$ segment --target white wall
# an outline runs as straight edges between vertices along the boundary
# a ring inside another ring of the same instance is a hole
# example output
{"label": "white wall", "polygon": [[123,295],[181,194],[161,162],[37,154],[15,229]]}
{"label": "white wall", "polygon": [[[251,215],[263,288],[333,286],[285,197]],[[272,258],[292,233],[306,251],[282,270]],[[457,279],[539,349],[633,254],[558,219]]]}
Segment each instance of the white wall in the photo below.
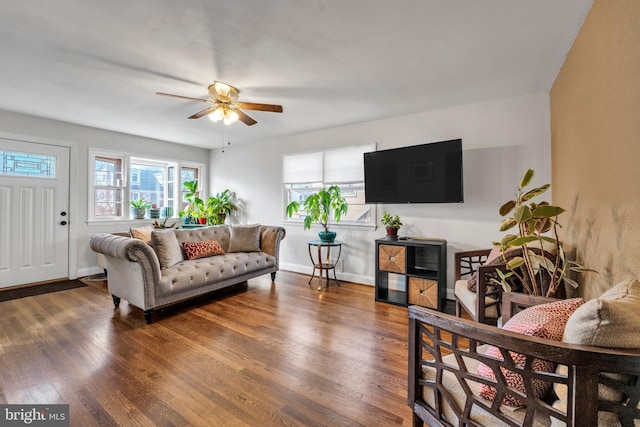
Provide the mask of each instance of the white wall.
{"label": "white wall", "polygon": [[0,137],[65,146],[71,147],[72,177],[72,189],[69,214],[71,243],[71,268],[69,274],[71,278],[94,274],[101,271],[97,265],[97,255],[89,249],[89,236],[97,233],[126,231],[135,224],[142,225],[150,222],[149,220],[117,222],[112,221],[103,223],[87,223],[88,213],[88,151],[90,147],[143,155],[147,154],[155,157],[207,163],[208,150],[112,132],[14,113],[0,110]]}
{"label": "white wall", "polygon": [[[210,185],[214,192],[227,188],[235,191],[242,205],[241,211],[231,221],[243,223],[284,224],[288,233],[281,247],[281,268],[311,274],[306,241],[316,238],[317,229],[303,231],[302,226],[284,222],[284,195],[281,183],[283,154],[315,151],[326,148],[375,142],[379,150],[458,138],[463,140],[465,203],[459,204],[377,205],[377,220],[385,211],[400,215],[405,226],[400,231],[400,235],[442,238],[448,240],[448,288],[453,286],[453,254],[461,250],[485,248],[500,237],[498,207],[512,197],[526,168],[535,169],[534,185],[550,182],[550,146],[549,95],[542,93],[403,116],[301,134],[249,144],[227,147],[224,153],[219,149],[210,151]],[[375,272],[374,239],[385,236],[384,228],[369,229],[339,226],[330,227],[338,232],[338,239],[346,243],[343,253],[344,272],[338,271],[338,278],[373,285]],[[259,123],[254,129],[259,132]]]}

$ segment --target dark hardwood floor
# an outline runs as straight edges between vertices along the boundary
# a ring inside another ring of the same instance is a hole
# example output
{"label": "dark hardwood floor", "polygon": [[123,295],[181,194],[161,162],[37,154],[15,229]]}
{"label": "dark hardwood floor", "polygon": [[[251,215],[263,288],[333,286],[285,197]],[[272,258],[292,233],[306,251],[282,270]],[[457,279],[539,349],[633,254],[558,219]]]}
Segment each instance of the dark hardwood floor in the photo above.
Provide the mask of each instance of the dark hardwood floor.
{"label": "dark hardwood floor", "polygon": [[308,276],[280,271],[273,285],[268,275],[249,281],[249,285],[221,295],[209,296],[157,312],[152,325],[146,325],[141,310],[129,306],[124,300],[117,310],[103,284],[0,302],[0,403],[69,403],[72,426],[322,426],[374,426],[411,425],[411,412],[407,404],[407,308],[374,302],[373,287],[348,283],[319,292],[307,284]]}

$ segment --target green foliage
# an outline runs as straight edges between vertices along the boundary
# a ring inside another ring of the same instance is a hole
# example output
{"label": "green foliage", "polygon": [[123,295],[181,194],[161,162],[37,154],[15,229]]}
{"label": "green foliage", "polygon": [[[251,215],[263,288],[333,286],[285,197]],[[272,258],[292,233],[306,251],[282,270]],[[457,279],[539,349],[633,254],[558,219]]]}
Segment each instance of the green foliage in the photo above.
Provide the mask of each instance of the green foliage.
{"label": "green foliage", "polygon": [[[335,222],[339,222],[342,216],[346,214],[348,210],[348,204],[342,195],[339,186],[333,185],[328,188],[324,188],[308,196],[303,203],[303,207],[306,212],[304,219],[304,229],[310,229],[312,223],[317,222],[322,226],[325,232],[329,231],[327,225],[330,218],[333,218]],[[294,213],[298,212],[300,205],[297,201],[292,201],[286,208],[287,217],[292,217]]]}
{"label": "green foliage", "polygon": [[[558,290],[559,286],[566,283],[577,288],[577,283],[566,276],[569,271],[583,272],[591,271],[572,261],[567,261],[562,245],[558,238],[558,232],[559,224],[556,217],[566,211],[562,208],[543,201],[535,204],[531,200],[543,194],[550,188],[549,183],[526,191],[525,187],[529,185],[534,175],[534,171],[530,169],[525,173],[517,190],[515,200],[508,201],[500,207],[499,212],[501,216],[506,217],[500,224],[499,229],[503,232],[516,228],[517,234],[512,233],[504,236],[500,242],[495,242],[500,248],[505,259],[504,255],[507,250],[515,248],[522,248],[522,256],[512,258],[507,264],[507,274],[497,269],[498,279],[492,279],[494,283],[502,285],[506,291],[511,290],[507,280],[515,275],[527,286],[520,273],[520,269],[525,268],[531,280],[531,289],[525,288],[525,292],[535,295],[554,296]],[[531,250],[533,243],[536,247],[543,248],[543,241],[555,245],[557,253],[554,261]],[[543,235],[550,232],[551,236]]]}
{"label": "green foliage", "polygon": [[134,199],[130,200],[130,204],[132,208],[137,209],[146,209],[151,207],[151,203],[145,200],[144,201],[144,197],[139,199]]}
{"label": "green foliage", "polygon": [[203,207],[204,209],[204,204],[203,200],[197,197],[198,185],[198,179],[193,181],[188,181],[184,182],[184,188],[188,191],[184,193],[183,200],[189,203],[185,208],[185,209],[178,212],[179,217],[181,218],[184,216],[195,218],[199,218],[204,216]]}
{"label": "green foliage", "polygon": [[392,215],[388,213],[385,212],[382,217],[381,222],[385,227],[400,229],[403,225],[398,215]]}

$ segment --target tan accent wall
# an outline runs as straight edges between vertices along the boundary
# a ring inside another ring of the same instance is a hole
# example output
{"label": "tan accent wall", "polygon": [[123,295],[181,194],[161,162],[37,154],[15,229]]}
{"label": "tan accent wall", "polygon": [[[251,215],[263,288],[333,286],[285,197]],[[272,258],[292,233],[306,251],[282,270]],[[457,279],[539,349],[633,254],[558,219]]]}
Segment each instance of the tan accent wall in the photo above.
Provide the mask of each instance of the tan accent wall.
{"label": "tan accent wall", "polygon": [[562,239],[576,249],[577,259],[586,265],[599,271],[600,275],[586,274],[579,278],[581,285],[579,293],[587,299],[595,297],[624,278],[640,276],[640,0],[595,0],[591,9],[557,77],[550,94],[552,156],[552,181],[554,202],[568,210],[560,219],[563,224]]}

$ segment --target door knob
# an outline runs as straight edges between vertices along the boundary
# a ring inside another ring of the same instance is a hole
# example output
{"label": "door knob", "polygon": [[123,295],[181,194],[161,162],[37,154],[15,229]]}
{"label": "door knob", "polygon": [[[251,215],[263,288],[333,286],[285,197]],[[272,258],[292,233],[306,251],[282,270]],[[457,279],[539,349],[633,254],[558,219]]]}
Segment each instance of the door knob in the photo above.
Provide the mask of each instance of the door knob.
{"label": "door knob", "polygon": [[61,220],[60,225],[67,225],[67,221],[62,221]]}

